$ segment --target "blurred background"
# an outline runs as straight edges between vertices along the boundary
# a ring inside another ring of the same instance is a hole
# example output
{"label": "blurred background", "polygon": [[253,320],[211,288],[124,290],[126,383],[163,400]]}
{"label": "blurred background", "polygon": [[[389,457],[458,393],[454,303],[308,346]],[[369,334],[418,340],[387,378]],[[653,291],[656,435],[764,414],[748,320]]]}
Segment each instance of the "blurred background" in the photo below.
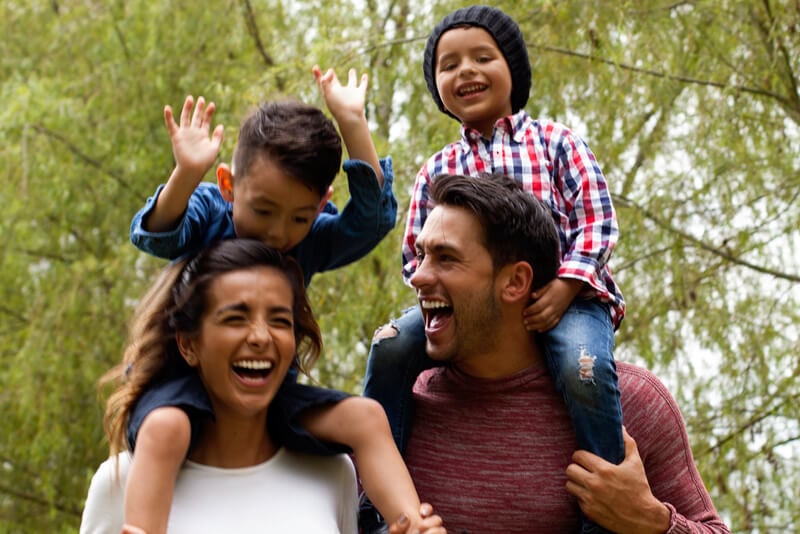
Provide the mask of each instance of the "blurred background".
{"label": "blurred background", "polygon": [[[103,407],[95,382],[119,359],[132,309],[163,263],[135,250],[128,240],[129,219],[173,168],[172,151],[161,113],[165,103],[178,109],[187,93],[217,102],[215,121],[227,127],[220,160],[230,161],[240,117],[261,100],[289,96],[323,107],[310,67],[334,67],[342,77],[350,67],[370,75],[368,115],[379,154],[392,154],[400,209],[397,227],[370,256],[344,269],[315,277],[310,296],[323,328],[326,351],[314,375],[320,383],[358,393],[373,329],[416,301],[400,277],[400,246],[410,186],[425,158],[458,136],[459,124],[435,109],[420,70],[425,39],[435,22],[464,2],[395,0],[119,0],[1,0],[0,9],[0,160],[0,353],[0,533],[76,532],[90,476],[108,453],[101,426]],[[520,22],[534,70],[528,113],[566,123],[587,140],[608,179],[619,217],[621,238],[611,264],[628,304],[628,314],[617,334],[617,358],[650,367],[666,382],[684,412],[697,463],[717,507],[735,532],[779,533],[800,531],[800,332],[800,4],[795,0],[619,1],[533,0],[494,3]],[[348,200],[343,174],[334,187],[339,206]]]}

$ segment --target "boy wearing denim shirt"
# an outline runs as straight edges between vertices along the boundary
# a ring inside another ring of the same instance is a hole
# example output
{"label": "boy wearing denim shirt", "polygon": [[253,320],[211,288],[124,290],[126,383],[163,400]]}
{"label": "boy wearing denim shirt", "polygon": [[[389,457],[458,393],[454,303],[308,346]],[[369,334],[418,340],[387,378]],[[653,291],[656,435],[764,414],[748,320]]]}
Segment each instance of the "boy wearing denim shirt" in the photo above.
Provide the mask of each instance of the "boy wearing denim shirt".
{"label": "boy wearing denim shirt", "polygon": [[[529,331],[538,333],[550,372],[569,409],[579,446],[618,465],[624,456],[619,395],[613,354],[614,332],[624,315],[625,302],[606,265],[618,238],[618,226],[605,179],[588,145],[566,126],[546,120],[534,120],[524,111],[531,85],[531,68],[524,39],[516,22],[497,8],[477,5],[453,11],[438,23],[427,40],[423,69],[427,85],[438,108],[461,123],[461,138],[430,157],[418,174],[411,199],[403,245],[403,274],[406,284],[416,268],[415,241],[430,210],[429,187],[440,174],[476,175],[483,172],[505,174],[515,179],[529,193],[543,201],[550,210],[559,233],[562,260],[557,278],[531,295],[532,302],[521,318]],[[434,365],[424,354],[425,330],[419,310],[415,307],[376,333],[367,365],[364,394],[379,401],[385,407],[397,446],[404,451],[412,416],[411,390],[419,372]],[[583,532],[604,532],[598,526],[586,521]]]}
{"label": "boy wearing denim shirt", "polygon": [[[396,215],[391,159],[379,160],[364,115],[367,75],[358,82],[352,69],[347,85],[341,85],[332,69],[323,74],[316,66],[313,72],[340,130],[351,160],[344,162],[351,198],[340,214],[330,200],[330,186],[341,163],[341,141],[333,123],[318,109],[295,101],[265,102],[242,122],[231,167],[222,163],[217,170],[217,186],[201,181],[218,156],[223,131],[221,126],[209,129],[215,106],[199,97],[193,113],[194,100],[187,96],[177,124],[168,105],[163,112],[171,139],[177,167],[167,181],[131,220],[131,242],[141,250],[168,259],[179,258],[217,240],[240,237],[255,238],[295,258],[302,268],[306,286],[314,273],[341,267],[368,254],[394,226]],[[395,521],[403,515],[413,527],[425,528],[416,492],[390,436],[383,412],[377,403],[361,404],[362,400],[337,391],[296,384],[298,368],[291,370],[270,410],[283,423],[269,429],[287,448],[311,454],[333,454],[352,450],[359,465],[359,456],[365,459],[361,475],[366,489],[385,505]],[[128,441],[136,453],[126,485],[125,523],[154,533],[166,528],[175,476],[203,420],[214,417],[207,395],[195,374],[181,369],[174,376],[143,394],[128,422]]]}

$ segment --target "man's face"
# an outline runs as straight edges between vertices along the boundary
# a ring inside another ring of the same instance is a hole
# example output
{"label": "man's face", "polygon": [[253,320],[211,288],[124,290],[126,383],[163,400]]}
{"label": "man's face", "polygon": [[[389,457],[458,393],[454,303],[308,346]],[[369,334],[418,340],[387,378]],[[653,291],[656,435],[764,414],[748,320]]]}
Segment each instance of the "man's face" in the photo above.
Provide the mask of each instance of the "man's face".
{"label": "man's face", "polygon": [[489,138],[496,121],[512,113],[511,101],[512,83],[510,71],[506,60],[491,35],[481,28],[476,27],[452,28],[442,35],[436,47],[435,68],[436,86],[445,108],[467,126],[476,129]]}
{"label": "man's face", "polygon": [[428,355],[437,361],[453,361],[467,373],[492,346],[497,330],[495,326],[500,319],[492,258],[480,239],[484,232],[476,218],[466,210],[458,207],[439,205],[433,209],[417,239],[417,269],[410,282],[415,287],[424,320]]}
{"label": "man's face", "polygon": [[318,213],[323,200],[319,194],[286,172],[267,157],[257,157],[252,163],[244,176],[235,178],[233,184],[233,221],[237,237],[258,239],[266,244],[283,252],[289,251],[307,236]]}

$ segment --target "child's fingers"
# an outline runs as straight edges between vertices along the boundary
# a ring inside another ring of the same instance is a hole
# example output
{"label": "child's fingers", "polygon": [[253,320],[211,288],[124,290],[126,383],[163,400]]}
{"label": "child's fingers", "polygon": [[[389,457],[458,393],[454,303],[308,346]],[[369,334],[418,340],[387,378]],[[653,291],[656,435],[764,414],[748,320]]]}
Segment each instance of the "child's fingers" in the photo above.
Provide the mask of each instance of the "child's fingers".
{"label": "child's fingers", "polygon": [[353,86],[357,85],[356,84],[356,73],[355,69],[351,68],[348,72],[348,85]]}
{"label": "child's fingers", "polygon": [[362,88],[366,91],[368,84],[368,76],[365,72],[364,74],[362,74],[360,82],[359,87],[364,87]]}
{"label": "child's fingers", "polygon": [[184,104],[181,111],[180,120],[180,127],[188,127],[190,124],[192,108],[194,103],[192,95],[188,95],[185,100]]}
{"label": "child's fingers", "polygon": [[195,126],[200,127],[204,124],[205,110],[205,100],[203,96],[198,96],[197,103],[194,112],[192,116],[192,125]]}
{"label": "child's fingers", "polygon": [[163,111],[164,119],[166,127],[170,136],[174,135],[178,128],[178,126],[175,121],[172,108],[168,105],[166,105]]}
{"label": "child's fingers", "polygon": [[224,129],[223,125],[217,125],[212,134],[212,139],[213,145],[215,149],[219,149],[221,145],[223,139],[223,135]]}
{"label": "child's fingers", "polygon": [[205,124],[209,125],[214,114],[216,109],[214,102],[209,102],[205,110],[204,118],[203,119]]}

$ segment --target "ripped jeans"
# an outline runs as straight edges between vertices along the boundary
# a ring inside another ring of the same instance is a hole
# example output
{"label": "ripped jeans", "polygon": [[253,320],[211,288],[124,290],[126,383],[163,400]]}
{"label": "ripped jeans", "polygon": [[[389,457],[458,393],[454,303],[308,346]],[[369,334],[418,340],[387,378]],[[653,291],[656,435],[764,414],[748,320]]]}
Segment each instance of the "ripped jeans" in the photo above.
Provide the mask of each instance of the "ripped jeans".
{"label": "ripped jeans", "polygon": [[[622,434],[622,418],[613,352],[614,346],[614,329],[607,305],[595,299],[587,300],[576,299],[569,307],[556,327],[538,336],[557,389],[564,397],[576,434],[578,447],[594,453],[618,465],[624,457]],[[424,326],[419,308],[413,307],[405,311],[402,316],[391,323],[396,331],[393,335],[373,340],[365,373],[364,395],[380,402],[386,411],[395,441],[400,451],[404,452],[413,418],[413,386],[419,373],[438,364],[425,355]]]}

